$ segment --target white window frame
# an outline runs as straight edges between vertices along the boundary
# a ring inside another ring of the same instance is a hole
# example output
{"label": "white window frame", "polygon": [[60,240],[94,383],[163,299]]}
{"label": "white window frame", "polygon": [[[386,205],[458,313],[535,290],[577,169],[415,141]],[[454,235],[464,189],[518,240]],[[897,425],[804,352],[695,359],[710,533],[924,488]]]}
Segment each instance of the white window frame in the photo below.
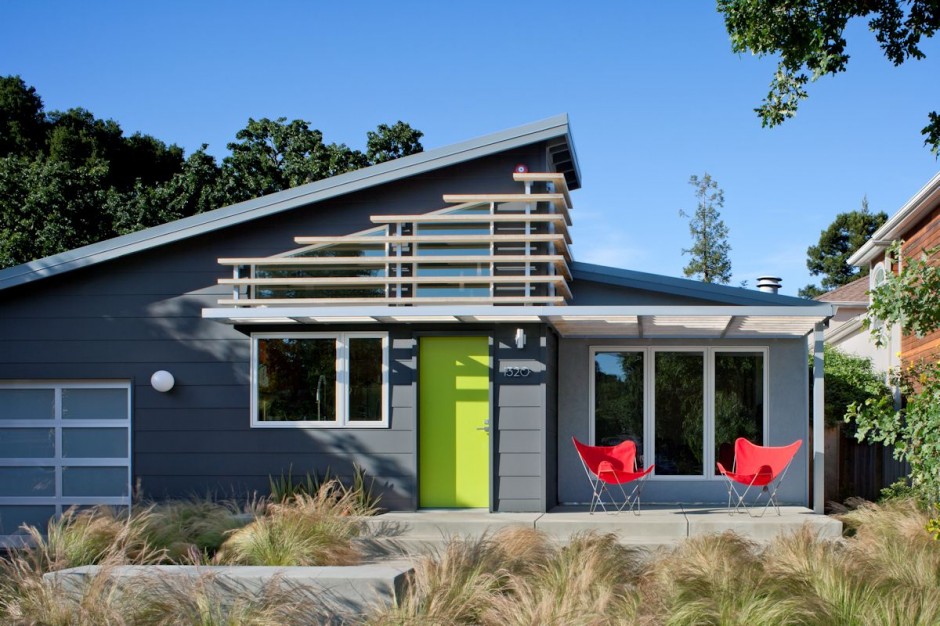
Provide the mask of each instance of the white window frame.
{"label": "white window frame", "polygon": [[[251,335],[250,408],[250,424],[252,428],[353,429],[364,429],[387,428],[389,424],[389,340],[387,332],[369,331],[351,331],[349,332],[300,332],[278,333],[255,333]],[[258,419],[258,339],[315,339],[332,339],[336,341],[336,376],[335,395],[336,419],[328,421],[266,421]],[[348,403],[349,389],[349,339],[369,338],[382,340],[382,384],[381,405],[382,419],[378,421],[368,421],[350,420]]]}
{"label": "white window frame", "polygon": [[[60,516],[64,511],[73,506],[105,505],[130,507],[133,493],[131,468],[132,450],[132,434],[131,421],[133,404],[131,382],[122,380],[82,381],[0,381],[0,389],[51,389],[54,393],[54,419],[0,420],[0,429],[54,428],[54,458],[0,458],[0,467],[54,467],[55,485],[54,496],[0,496],[0,504],[7,506],[55,506],[55,516]],[[124,389],[127,394],[127,419],[67,420],[62,417],[62,393],[63,389]],[[127,456],[116,458],[74,458],[62,456],[63,430],[81,428],[125,428],[127,432]],[[116,467],[127,468],[126,496],[63,496],[63,471],[64,467]]]}
{"label": "white window frame", "polygon": [[694,352],[703,354],[704,363],[703,390],[704,407],[703,446],[703,475],[656,475],[655,468],[650,477],[660,481],[709,480],[723,480],[720,475],[716,476],[708,470],[715,467],[715,404],[715,353],[738,352],[761,353],[763,361],[763,436],[762,445],[768,445],[769,436],[770,376],[769,346],[700,346],[692,345],[660,346],[598,345],[589,347],[588,379],[589,385],[588,400],[589,442],[595,444],[595,388],[594,365],[597,353],[624,352],[644,353],[644,391],[643,408],[644,414],[643,453],[644,459],[655,460],[655,355],[659,352]]}

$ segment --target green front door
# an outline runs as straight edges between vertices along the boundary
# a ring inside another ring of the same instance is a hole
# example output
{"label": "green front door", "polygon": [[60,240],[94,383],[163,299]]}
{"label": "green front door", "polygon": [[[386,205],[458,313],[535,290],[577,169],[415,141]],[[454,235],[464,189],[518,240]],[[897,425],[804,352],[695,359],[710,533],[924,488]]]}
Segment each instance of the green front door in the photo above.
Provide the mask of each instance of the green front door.
{"label": "green front door", "polygon": [[489,435],[483,428],[487,425],[490,413],[489,406],[490,369],[489,364],[489,341],[487,337],[426,337],[419,340],[419,506],[436,508],[474,508],[489,507],[490,470],[489,465]]}

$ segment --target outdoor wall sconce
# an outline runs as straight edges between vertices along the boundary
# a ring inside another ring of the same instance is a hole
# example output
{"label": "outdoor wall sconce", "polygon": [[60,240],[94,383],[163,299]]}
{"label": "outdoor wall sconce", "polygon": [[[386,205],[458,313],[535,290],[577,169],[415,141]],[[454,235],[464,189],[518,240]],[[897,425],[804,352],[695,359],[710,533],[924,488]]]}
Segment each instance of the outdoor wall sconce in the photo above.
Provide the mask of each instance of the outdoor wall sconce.
{"label": "outdoor wall sconce", "polygon": [[515,340],[516,346],[520,350],[524,348],[526,343],[526,336],[523,328],[517,328],[515,336]]}
{"label": "outdoor wall sconce", "polygon": [[151,386],[157,391],[163,393],[170,391],[174,386],[175,380],[172,374],[164,370],[160,370],[153,373],[151,377]]}

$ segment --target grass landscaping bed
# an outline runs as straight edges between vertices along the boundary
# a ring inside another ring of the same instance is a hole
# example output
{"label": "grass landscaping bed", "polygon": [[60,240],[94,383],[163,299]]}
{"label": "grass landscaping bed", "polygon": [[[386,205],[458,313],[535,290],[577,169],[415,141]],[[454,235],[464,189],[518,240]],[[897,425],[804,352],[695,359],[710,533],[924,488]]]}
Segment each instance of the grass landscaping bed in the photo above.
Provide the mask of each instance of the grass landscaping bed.
{"label": "grass landscaping bed", "polygon": [[[356,607],[331,604],[302,577],[304,568],[340,566],[349,581],[364,555],[359,547],[362,510],[337,492],[318,492],[259,507],[251,522],[239,517],[235,506],[200,502],[139,507],[130,519],[100,509],[67,515],[49,528],[48,538],[36,532],[35,545],[0,562],[0,622],[14,624],[299,624],[335,622],[377,624],[940,624],[940,545],[926,529],[930,516],[912,500],[895,500],[882,505],[865,504],[840,516],[848,532],[844,539],[820,539],[808,528],[759,545],[732,533],[694,537],[674,548],[651,552],[624,546],[612,534],[581,534],[562,544],[533,528],[511,527],[475,539],[453,538],[435,554],[418,558],[403,590],[400,578],[394,583],[397,602],[369,602],[364,583],[359,585]],[[87,565],[78,579],[46,573]],[[129,575],[139,575],[132,586],[119,583]],[[252,565],[216,569],[232,562]]]}

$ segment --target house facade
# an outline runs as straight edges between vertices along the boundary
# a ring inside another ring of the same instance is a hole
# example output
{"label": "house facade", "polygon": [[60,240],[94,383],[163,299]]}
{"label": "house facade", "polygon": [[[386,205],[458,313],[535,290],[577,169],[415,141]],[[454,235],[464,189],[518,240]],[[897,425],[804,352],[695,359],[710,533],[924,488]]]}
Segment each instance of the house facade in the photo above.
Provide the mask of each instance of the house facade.
{"label": "house facade", "polygon": [[484,508],[498,512],[547,511],[559,504],[588,502],[591,493],[570,438],[604,445],[631,438],[655,472],[644,492],[644,501],[721,503],[727,492],[714,468],[738,435],[769,445],[805,441],[780,496],[784,502],[821,507],[822,488],[809,502],[810,458],[822,465],[821,435],[810,445],[806,337],[815,337],[817,389],[813,402],[821,406],[822,331],[833,307],[796,298],[576,262],[570,228],[581,175],[566,115],[425,152],[0,271],[0,535],[12,533],[21,522],[40,523],[71,505],[129,505],[135,493],[154,499],[211,493],[222,497],[267,491],[270,476],[326,471],[348,477],[356,464],[368,472],[387,509]]}
{"label": "house facade", "polygon": [[[847,261],[852,265],[870,267],[871,287],[877,286],[884,278],[886,272],[897,271],[899,264],[903,264],[905,258],[918,258],[924,251],[940,246],[940,173],[938,173],[875,232],[866,244],[853,254]],[[925,336],[903,335],[896,326],[889,338],[888,347],[889,353],[892,357],[892,365],[899,365],[896,355],[900,355],[900,362],[908,363],[926,359],[940,358],[940,331],[936,331]],[[901,259],[892,259],[886,252],[891,241],[902,240]]]}

